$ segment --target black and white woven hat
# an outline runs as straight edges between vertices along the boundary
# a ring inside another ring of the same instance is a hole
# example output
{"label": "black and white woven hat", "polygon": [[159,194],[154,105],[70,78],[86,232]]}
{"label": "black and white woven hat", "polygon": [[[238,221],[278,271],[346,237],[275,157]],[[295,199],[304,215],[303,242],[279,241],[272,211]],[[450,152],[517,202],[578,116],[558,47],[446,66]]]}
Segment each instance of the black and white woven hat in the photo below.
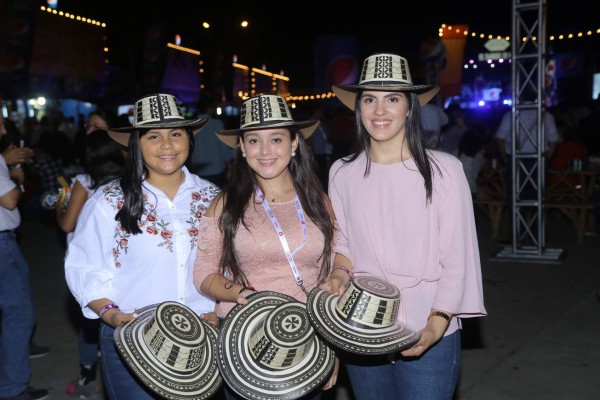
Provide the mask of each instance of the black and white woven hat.
{"label": "black and white woven hat", "polygon": [[263,291],[248,295],[248,304],[234,306],[227,315],[219,333],[217,348],[217,363],[223,378],[230,388],[244,398],[260,400],[289,399],[297,399],[321,388],[331,375],[334,364],[334,353],[328,345],[318,337],[309,321],[305,304],[297,301],[292,297],[272,291]]}
{"label": "black and white woven hat", "polygon": [[134,130],[156,128],[160,129],[167,128],[190,128],[195,136],[206,124],[209,118],[186,119],[181,110],[179,101],[173,95],[167,94],[153,94],[137,100],[134,107],[133,124],[129,126],[117,128],[109,127],[108,132],[112,139],[124,146],[128,146],[130,135]]}
{"label": "black and white woven hat", "polygon": [[370,355],[378,355],[391,353],[408,348],[419,340],[419,334],[399,324],[396,320],[400,303],[400,292],[395,286],[378,277],[368,275],[366,276],[355,276],[342,296],[317,288],[312,289],[308,296],[306,305],[310,320],[317,332],[327,341],[339,348],[350,353]]}
{"label": "black and white woven hat", "polygon": [[360,78],[358,85],[333,85],[333,91],[341,102],[354,111],[357,92],[366,90],[385,91],[415,92],[419,100],[421,106],[427,103],[436,95],[439,90],[439,86],[433,85],[414,85],[412,80],[408,63],[406,59],[396,54],[379,53],[367,57],[364,61]]}
{"label": "black and white woven hat", "polygon": [[210,324],[203,321],[188,307],[176,302],[164,302],[142,308],[137,311],[138,317],[117,327],[114,333],[114,340],[120,353],[131,370],[147,387],[164,398],[175,400],[207,399],[216,393],[223,382],[215,360],[216,352],[217,331]]}
{"label": "black and white woven hat", "polygon": [[319,124],[318,120],[298,121],[294,121],[288,106],[284,98],[276,95],[261,95],[247,99],[241,106],[240,119],[240,129],[223,130],[216,133],[219,139],[230,147],[235,148],[238,144],[238,138],[241,133],[245,131],[270,129],[282,127],[294,127],[298,128],[305,139],[311,136]]}

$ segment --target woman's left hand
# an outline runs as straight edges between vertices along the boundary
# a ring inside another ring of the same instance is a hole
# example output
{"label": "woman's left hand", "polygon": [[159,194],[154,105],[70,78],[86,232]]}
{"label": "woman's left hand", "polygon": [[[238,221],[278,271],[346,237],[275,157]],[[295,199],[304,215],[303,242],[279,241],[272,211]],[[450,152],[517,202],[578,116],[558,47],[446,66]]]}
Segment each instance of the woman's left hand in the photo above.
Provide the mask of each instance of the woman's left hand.
{"label": "woman's left hand", "polygon": [[402,355],[406,357],[418,357],[424,353],[429,348],[439,341],[443,336],[449,324],[444,318],[429,318],[426,326],[420,332],[420,337],[419,341],[409,348],[401,352]]}
{"label": "woman's left hand", "polygon": [[336,356],[335,358],[333,371],[329,379],[325,385],[324,386],[322,390],[328,390],[334,387],[337,382],[337,380],[339,369],[339,358]]}

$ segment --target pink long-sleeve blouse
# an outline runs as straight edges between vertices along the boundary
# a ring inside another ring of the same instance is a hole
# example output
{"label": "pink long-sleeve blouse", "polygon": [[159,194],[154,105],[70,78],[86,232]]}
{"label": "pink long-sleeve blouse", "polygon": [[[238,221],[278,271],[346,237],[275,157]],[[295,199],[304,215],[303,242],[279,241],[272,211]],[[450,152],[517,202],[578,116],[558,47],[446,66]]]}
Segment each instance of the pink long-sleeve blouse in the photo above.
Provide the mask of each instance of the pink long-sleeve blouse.
{"label": "pink long-sleeve blouse", "polygon": [[382,277],[398,287],[402,293],[398,320],[413,330],[419,330],[425,327],[431,308],[452,312],[458,317],[451,320],[446,336],[460,328],[459,318],[473,317],[486,315],[484,304],[480,260],[471,194],[461,163],[456,157],[432,150],[430,154],[440,167],[441,174],[434,170],[432,203],[426,203],[424,181],[413,160],[387,165],[372,163],[369,176],[364,176],[366,157],[362,155],[352,163],[345,164],[339,159],[330,169],[329,193],[340,231],[333,251],[344,255],[352,261],[355,274],[367,273]]}

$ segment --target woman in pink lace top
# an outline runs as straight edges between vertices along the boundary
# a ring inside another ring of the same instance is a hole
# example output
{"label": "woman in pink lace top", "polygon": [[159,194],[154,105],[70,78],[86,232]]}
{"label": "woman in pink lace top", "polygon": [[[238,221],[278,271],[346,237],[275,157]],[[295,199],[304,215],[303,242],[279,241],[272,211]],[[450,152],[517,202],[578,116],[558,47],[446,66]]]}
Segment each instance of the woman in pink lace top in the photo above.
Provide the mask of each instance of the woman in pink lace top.
{"label": "woman in pink lace top", "polygon": [[[218,316],[224,319],[235,304],[247,304],[246,296],[255,291],[269,290],[289,295],[304,303],[309,291],[329,279],[345,282],[348,278],[342,270],[332,270],[331,264],[335,225],[331,205],[315,172],[313,157],[306,140],[315,130],[319,122],[314,120],[299,122],[293,120],[285,100],[279,96],[262,95],[248,99],[242,106],[240,129],[220,131],[216,134],[224,143],[239,150],[234,162],[231,176],[222,193],[215,198],[203,218],[200,230],[194,273],[194,284],[201,293],[218,301]],[[337,368],[324,389],[332,387],[337,377]]]}

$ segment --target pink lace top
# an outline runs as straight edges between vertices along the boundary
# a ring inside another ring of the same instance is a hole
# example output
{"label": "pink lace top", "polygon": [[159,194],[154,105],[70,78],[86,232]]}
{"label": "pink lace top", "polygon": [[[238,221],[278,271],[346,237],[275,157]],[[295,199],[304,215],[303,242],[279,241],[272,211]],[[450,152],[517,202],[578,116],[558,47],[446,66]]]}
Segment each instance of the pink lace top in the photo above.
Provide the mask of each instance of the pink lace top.
{"label": "pink lace top", "polygon": [[[241,267],[250,283],[257,291],[268,290],[289,295],[305,303],[306,296],[301,287],[297,285],[278,236],[262,205],[251,203],[246,212],[246,222],[250,230],[241,225],[235,238],[235,247]],[[320,256],[322,252],[324,237],[316,225],[306,215],[307,227],[307,241],[301,248],[297,249],[302,243],[303,236],[294,201],[269,204],[282,229],[307,291],[318,286],[318,277],[321,266]],[[212,273],[218,272],[222,246],[222,238],[217,219],[204,216],[202,221],[198,238],[198,244],[194,272],[194,285],[198,289],[205,278]],[[235,303],[221,303],[218,307],[218,315],[224,317]]]}

